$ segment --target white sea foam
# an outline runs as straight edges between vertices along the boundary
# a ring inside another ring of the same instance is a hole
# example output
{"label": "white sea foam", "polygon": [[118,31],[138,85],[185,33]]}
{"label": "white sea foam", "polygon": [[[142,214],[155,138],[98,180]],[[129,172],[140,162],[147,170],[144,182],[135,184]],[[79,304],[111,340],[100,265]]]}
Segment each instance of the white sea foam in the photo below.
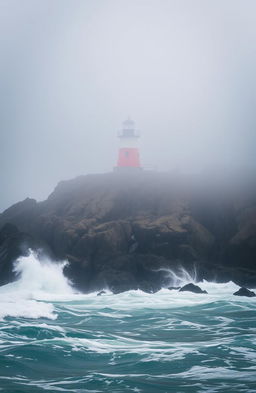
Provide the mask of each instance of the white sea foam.
{"label": "white sea foam", "polygon": [[[0,319],[8,316],[15,317],[19,317],[37,318],[44,317],[53,319],[57,317],[53,302],[72,302],[72,306],[67,304],[65,306],[65,311],[73,315],[89,317],[92,315],[106,316],[110,314],[112,318],[122,318],[130,315],[126,313],[131,310],[156,309],[169,309],[210,303],[222,300],[226,300],[242,304],[241,307],[246,307],[247,298],[234,297],[233,294],[239,287],[232,282],[220,284],[203,281],[197,284],[203,289],[207,290],[208,294],[196,294],[185,292],[181,292],[174,290],[163,289],[154,294],[149,294],[139,290],[126,292],[116,295],[109,292],[101,296],[96,296],[96,293],[87,294],[75,293],[70,283],[63,273],[63,269],[66,263],[53,263],[48,259],[40,260],[35,253],[31,251],[27,257],[22,257],[18,259],[14,266],[14,270],[19,277],[17,281],[0,287]],[[196,272],[190,274],[181,268],[179,272],[174,272],[168,271],[170,281],[174,286],[183,285],[188,282],[196,282]],[[103,310],[106,307],[112,310],[110,313]]]}
{"label": "white sea foam", "polygon": [[19,317],[32,318],[36,319],[42,317],[50,319],[56,319],[57,315],[54,312],[54,308],[52,304],[48,303],[39,302],[34,300],[23,300],[25,299],[20,300],[14,299],[12,300],[8,298],[4,300],[0,299],[0,320],[8,316],[11,317]]}
{"label": "white sea foam", "polygon": [[63,273],[63,269],[68,262],[54,263],[46,258],[40,261],[35,252],[31,251],[28,256],[18,258],[14,265],[14,271],[19,277],[17,281],[6,285],[0,289],[0,293],[3,292],[5,293],[10,292],[31,293],[35,297],[45,293],[54,294],[63,294],[74,293],[67,279]]}
{"label": "white sea foam", "polygon": [[66,263],[52,263],[49,259],[39,260],[36,254],[31,251],[29,255],[25,257],[21,257],[14,263],[14,271],[18,277],[17,281],[8,284],[0,287],[0,319],[8,316],[13,317],[17,317],[38,318],[43,317],[54,319],[58,316],[54,312],[54,307],[51,303],[40,301],[52,299],[59,296],[73,293],[72,287],[63,273],[63,269]]}

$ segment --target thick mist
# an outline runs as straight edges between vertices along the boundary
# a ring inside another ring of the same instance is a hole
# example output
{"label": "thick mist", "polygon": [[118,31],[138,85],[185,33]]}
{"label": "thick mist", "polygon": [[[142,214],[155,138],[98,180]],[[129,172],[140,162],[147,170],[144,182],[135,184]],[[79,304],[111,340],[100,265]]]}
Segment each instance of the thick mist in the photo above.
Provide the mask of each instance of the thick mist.
{"label": "thick mist", "polygon": [[161,171],[197,172],[211,168],[232,168],[255,167],[256,41],[256,2],[252,0],[74,0],[0,0],[0,184],[1,190],[0,211],[28,196],[38,199],[45,199],[59,180],[71,178],[82,174],[112,171],[116,163],[118,144],[117,133],[128,114],[134,119],[141,134],[140,144],[142,163],[145,167],[153,167]]}

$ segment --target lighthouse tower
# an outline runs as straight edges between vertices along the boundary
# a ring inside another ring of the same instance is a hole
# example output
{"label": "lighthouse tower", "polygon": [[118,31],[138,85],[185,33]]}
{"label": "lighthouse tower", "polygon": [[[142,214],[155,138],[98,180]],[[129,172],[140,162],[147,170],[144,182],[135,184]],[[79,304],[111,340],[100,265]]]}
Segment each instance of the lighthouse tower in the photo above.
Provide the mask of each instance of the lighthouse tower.
{"label": "lighthouse tower", "polygon": [[139,135],[135,128],[135,123],[129,117],[123,124],[122,130],[118,134],[120,142],[120,146],[118,156],[117,166],[114,170],[128,170],[126,171],[135,170],[141,170],[139,150],[137,145],[138,143]]}

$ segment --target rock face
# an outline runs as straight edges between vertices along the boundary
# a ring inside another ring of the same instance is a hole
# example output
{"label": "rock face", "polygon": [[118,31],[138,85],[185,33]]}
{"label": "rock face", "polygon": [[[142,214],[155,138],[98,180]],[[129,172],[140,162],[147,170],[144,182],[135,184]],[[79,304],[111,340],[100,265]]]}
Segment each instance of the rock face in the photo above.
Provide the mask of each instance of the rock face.
{"label": "rock face", "polygon": [[203,290],[198,286],[192,283],[188,283],[190,284],[187,284],[180,289],[179,292],[190,292],[199,294],[200,293],[207,294],[207,291],[205,290]]}
{"label": "rock face", "polygon": [[80,290],[86,291],[109,289],[116,293],[126,290],[139,288],[150,293],[158,291],[162,286],[169,287],[174,284],[169,280],[168,270],[175,270],[182,266],[189,271],[197,270],[197,279],[213,279],[221,281],[233,280],[240,285],[250,286],[256,283],[256,190],[250,188],[251,181],[243,186],[226,182],[222,184],[207,181],[202,177],[189,177],[141,171],[135,174],[114,173],[84,176],[60,183],[46,201],[38,203],[32,199],[27,199],[12,206],[0,215],[0,271],[2,284],[12,279],[12,262],[21,253],[26,252],[28,247],[42,247],[49,256],[57,260],[67,259],[70,263],[65,272]]}
{"label": "rock face", "polygon": [[255,297],[256,295],[253,291],[251,291],[244,287],[241,288],[236,292],[232,295],[238,296],[253,297]]}
{"label": "rock face", "polygon": [[174,287],[176,286],[172,286],[167,288],[170,290],[178,290],[182,288],[180,286],[176,287],[178,286]]}
{"label": "rock face", "polygon": [[13,271],[13,263],[19,256],[27,254],[28,248],[32,247],[35,245],[30,236],[24,233],[19,232],[16,226],[12,224],[5,224],[2,228],[0,232],[0,285],[3,285],[15,279]]}

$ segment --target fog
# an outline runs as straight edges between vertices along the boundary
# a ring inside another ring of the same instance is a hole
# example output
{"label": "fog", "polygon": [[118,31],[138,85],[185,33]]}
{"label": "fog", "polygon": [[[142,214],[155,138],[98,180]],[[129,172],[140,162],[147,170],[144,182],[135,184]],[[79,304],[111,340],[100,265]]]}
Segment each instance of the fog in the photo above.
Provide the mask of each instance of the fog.
{"label": "fog", "polygon": [[256,121],[256,0],[21,0],[0,0],[0,184],[1,190],[0,211],[28,196],[41,200],[47,197],[59,181],[83,174],[109,172],[116,165],[118,144],[117,133],[128,114],[134,119],[141,134],[140,145],[142,166],[155,168],[159,171],[197,172],[209,168],[228,168],[255,167]]}

